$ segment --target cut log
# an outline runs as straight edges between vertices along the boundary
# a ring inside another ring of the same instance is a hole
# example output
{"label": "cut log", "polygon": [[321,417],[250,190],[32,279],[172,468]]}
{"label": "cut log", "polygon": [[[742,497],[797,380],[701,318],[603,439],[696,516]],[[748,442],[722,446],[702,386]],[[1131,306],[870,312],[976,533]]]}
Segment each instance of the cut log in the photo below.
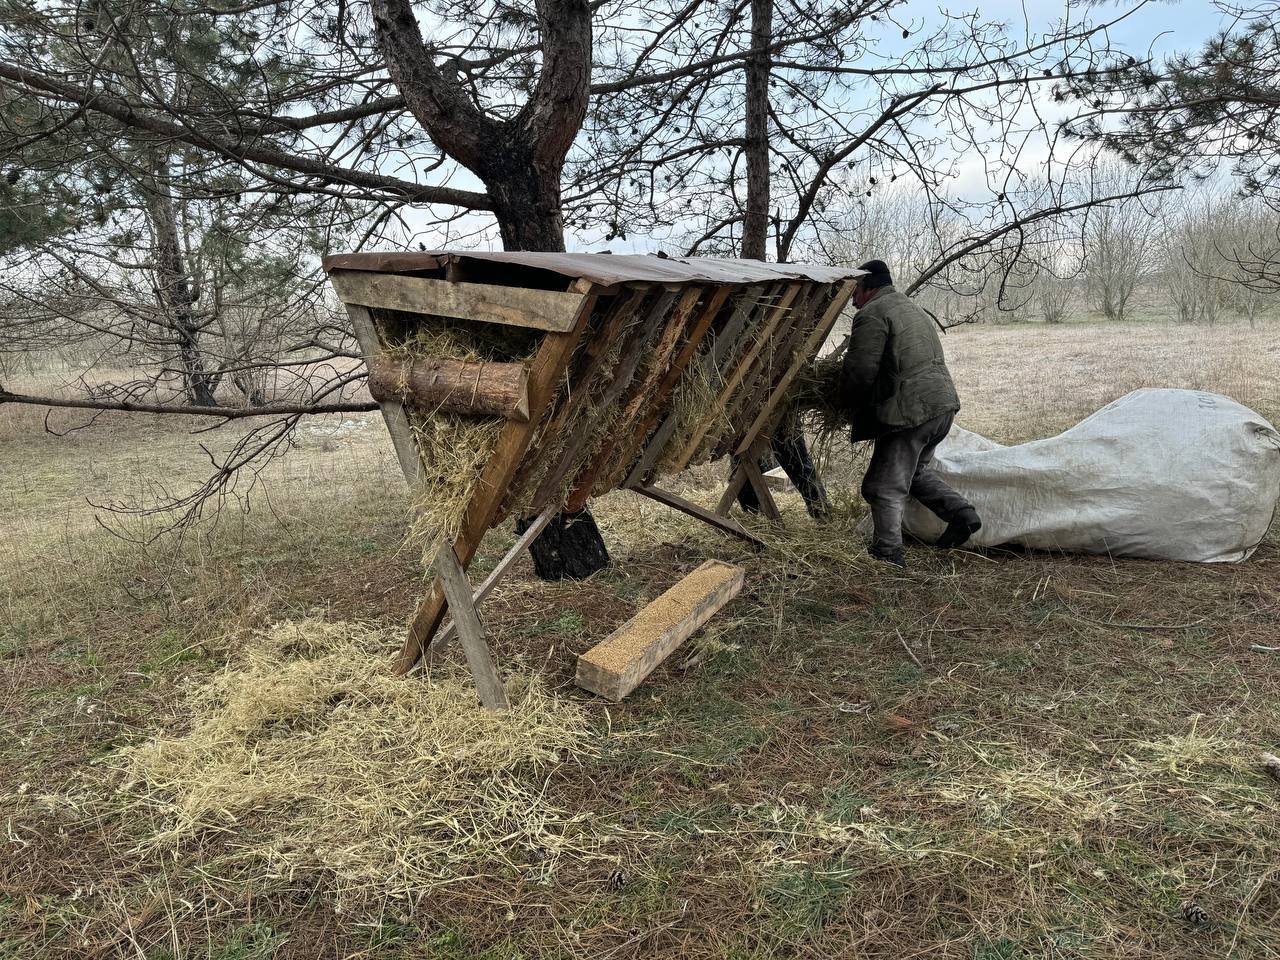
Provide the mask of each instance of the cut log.
{"label": "cut log", "polygon": [[370,361],[368,386],[373,399],[379,401],[399,400],[417,408],[471,416],[498,416],[524,423],[529,419],[528,370],[522,363],[489,363],[430,358],[394,359],[383,356]]}
{"label": "cut log", "polygon": [[582,688],[615,701],[620,700],[637,687],[670,654],[741,590],[744,582],[744,568],[713,560],[704,563],[674,586],[649,604],[634,617],[605,640],[579,657],[575,682]]}

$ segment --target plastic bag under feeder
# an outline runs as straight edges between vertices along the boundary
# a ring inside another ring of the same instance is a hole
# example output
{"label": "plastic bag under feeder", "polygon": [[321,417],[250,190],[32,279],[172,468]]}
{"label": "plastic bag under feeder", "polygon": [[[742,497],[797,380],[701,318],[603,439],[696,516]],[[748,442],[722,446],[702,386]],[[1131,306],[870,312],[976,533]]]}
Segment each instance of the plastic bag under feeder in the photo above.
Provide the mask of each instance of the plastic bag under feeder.
{"label": "plastic bag under feeder", "polygon": [[[1127,394],[1058,436],[1007,447],[956,427],[936,450],[934,466],[937,474],[975,504],[984,524],[971,543],[977,546],[1020,545],[1031,548],[1181,561],[1229,562],[1247,559],[1268,531],[1280,494],[1280,434],[1264,417],[1226,397],[1197,390],[1143,389]],[[925,542],[934,542],[945,526],[928,510],[912,500],[905,514],[904,531]]]}

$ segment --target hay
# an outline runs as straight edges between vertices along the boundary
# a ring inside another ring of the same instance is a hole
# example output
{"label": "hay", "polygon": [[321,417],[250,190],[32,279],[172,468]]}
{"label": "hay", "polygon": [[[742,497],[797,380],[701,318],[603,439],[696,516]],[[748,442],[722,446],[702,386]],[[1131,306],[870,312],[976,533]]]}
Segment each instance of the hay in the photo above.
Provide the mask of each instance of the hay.
{"label": "hay", "polygon": [[790,398],[794,406],[804,415],[807,422],[821,440],[833,434],[846,432],[850,424],[849,411],[842,401],[840,394],[840,387],[842,360],[839,355],[818,359],[807,365],[796,379],[791,389]]}
{"label": "hay", "polygon": [[[711,425],[698,452],[701,453],[730,426],[727,409],[718,399],[724,384],[718,371],[708,370],[705,364],[696,359],[686,369],[673,391],[667,415],[676,419],[676,426],[657,459],[656,466],[658,474],[669,473],[674,469],[678,458],[698,426],[709,421]],[[696,454],[689,465],[702,462]]]}
{"label": "hay", "polygon": [[[501,419],[469,417],[437,410],[426,411],[406,405],[406,411],[423,470],[423,488],[413,505],[413,515],[408,541],[421,549],[428,563],[442,542],[457,538],[466,507],[480,485],[483,468],[493,453],[505,422]],[[387,355],[394,359],[436,358],[468,361],[489,360],[506,361],[527,359],[530,347],[524,338],[505,344],[483,339],[463,325],[442,323],[436,327],[418,328],[410,338],[386,348]]]}
{"label": "hay", "polygon": [[586,856],[595,846],[584,816],[560,810],[548,785],[549,773],[566,754],[594,756],[593,734],[581,709],[550,694],[535,677],[508,682],[512,711],[501,714],[482,710],[466,674],[435,675],[431,682],[408,682],[391,674],[389,653],[396,639],[383,630],[355,624],[308,621],[281,623],[261,633],[246,649],[240,662],[189,691],[185,711],[190,726],[184,734],[165,733],[115,756],[130,803],[150,815],[152,826],[139,850],[151,855],[176,856],[222,834],[229,859],[252,865],[258,874],[277,879],[301,873],[331,878],[344,905],[391,897],[409,898],[499,865],[539,879],[548,876],[563,857]]}

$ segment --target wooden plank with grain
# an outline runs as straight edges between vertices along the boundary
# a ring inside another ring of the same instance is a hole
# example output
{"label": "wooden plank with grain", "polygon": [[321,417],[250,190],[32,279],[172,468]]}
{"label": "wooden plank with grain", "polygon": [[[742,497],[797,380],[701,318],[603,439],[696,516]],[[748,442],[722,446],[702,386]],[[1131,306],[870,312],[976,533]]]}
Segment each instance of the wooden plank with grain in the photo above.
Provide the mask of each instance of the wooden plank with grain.
{"label": "wooden plank with grain", "polygon": [[711,559],[704,563],[651,603],[606,639],[579,657],[575,680],[578,686],[614,701],[619,701],[641,684],[665,658],[741,591],[744,583],[744,568]]}
{"label": "wooden plank with grain", "polygon": [[413,277],[396,274],[334,269],[329,275],[330,282],[345,304],[456,318],[563,333],[572,329],[585,295],[579,291],[564,292]]}

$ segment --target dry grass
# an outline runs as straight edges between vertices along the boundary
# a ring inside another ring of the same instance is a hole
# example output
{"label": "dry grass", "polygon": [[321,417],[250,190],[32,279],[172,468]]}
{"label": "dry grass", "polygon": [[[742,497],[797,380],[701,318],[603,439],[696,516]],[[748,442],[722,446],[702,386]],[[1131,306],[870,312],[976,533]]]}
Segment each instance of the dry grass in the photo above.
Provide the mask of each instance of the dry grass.
{"label": "dry grass", "polygon": [[1144,387],[1181,387],[1225,394],[1280,424],[1280,323],[1262,323],[1254,330],[1243,324],[1224,324],[1211,328],[1163,324],[1082,323],[1055,325],[1015,325],[951,330],[943,344],[964,405],[958,421],[968,429],[1004,443],[1057,434],[1125,393]]}
{"label": "dry grass", "polygon": [[[165,553],[83,534],[28,548],[0,577],[0,706],[9,736],[0,744],[0,820],[7,828],[0,864],[0,957],[277,958],[669,957],[673,958],[920,957],[972,960],[1280,958],[1280,786],[1259,763],[1260,751],[1280,752],[1280,658],[1257,647],[1280,647],[1280,530],[1244,565],[1193,565],[1028,553],[910,550],[906,574],[870,562],[858,534],[857,468],[832,468],[838,512],[831,526],[812,525],[795,495],[780,496],[787,525],[760,555],[648,500],[620,492],[592,504],[616,564],[585,583],[541,584],[523,562],[481,610],[500,667],[531,708],[509,728],[477,709],[449,668],[428,682],[392,680],[384,669],[420,589],[418,560],[398,553],[406,504],[385,439],[353,431],[377,467],[340,472],[304,447],[287,484],[267,478],[271,505]],[[1004,441],[1055,431],[1093,409],[1079,375],[1045,376],[1034,362],[1045,336],[1093,356],[1108,383],[1095,402],[1148,383],[1220,389],[1276,418],[1268,333],[1221,328],[1208,345],[1179,346],[1185,328],[1096,328],[1022,326],[955,331],[947,338],[971,426]],[[709,557],[745,564],[747,589],[622,705],[602,706],[571,688],[576,657]],[[1,521],[24,536],[64,510],[84,465],[55,442],[7,433],[24,471],[69,474],[63,493],[17,494]],[[722,463],[673,478],[672,487],[705,504],[717,499]],[[109,445],[81,433],[79,453],[101,459],[151,429],[138,421],[116,425]],[[477,574],[511,542],[505,531],[486,541]],[[138,774],[127,794],[114,794],[122,755]],[[1179,906],[1195,899],[1211,920],[1194,927]],[[189,438],[156,440],[167,463]]]}
{"label": "dry grass", "polygon": [[[388,900],[412,904],[437,888],[486,871],[508,869],[541,881],[551,877],[563,857],[588,857],[598,844],[588,818],[561,806],[547,774],[568,755],[579,761],[596,754],[595,738],[580,707],[549,695],[540,679],[519,671],[508,685],[513,711],[497,715],[478,706],[468,675],[454,670],[414,684],[392,676],[389,664],[396,640],[387,629],[311,620],[278,624],[249,640],[236,660],[216,676],[192,684],[181,707],[182,732],[164,731],[117,757],[130,816],[154,824],[137,848],[145,857],[178,858],[203,841],[205,868],[217,871],[223,858],[272,879],[319,873],[333,878],[339,911]],[[225,837],[223,852],[209,855],[208,840]]]}

